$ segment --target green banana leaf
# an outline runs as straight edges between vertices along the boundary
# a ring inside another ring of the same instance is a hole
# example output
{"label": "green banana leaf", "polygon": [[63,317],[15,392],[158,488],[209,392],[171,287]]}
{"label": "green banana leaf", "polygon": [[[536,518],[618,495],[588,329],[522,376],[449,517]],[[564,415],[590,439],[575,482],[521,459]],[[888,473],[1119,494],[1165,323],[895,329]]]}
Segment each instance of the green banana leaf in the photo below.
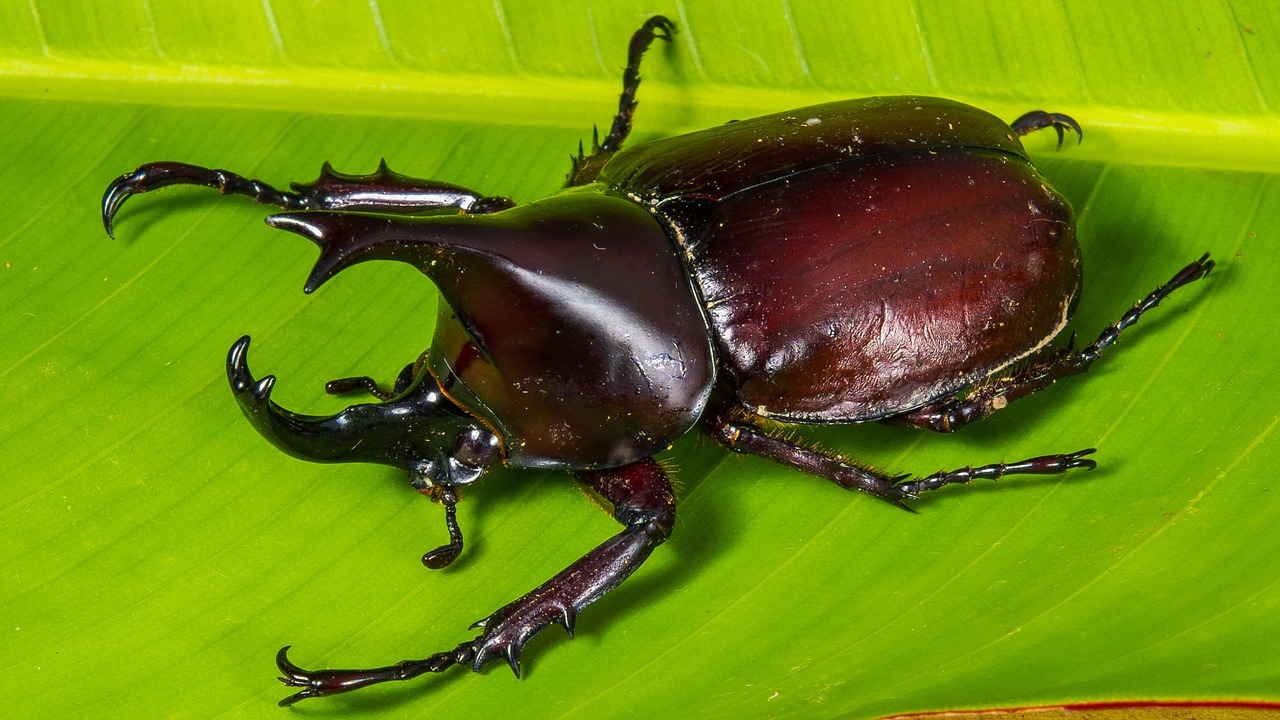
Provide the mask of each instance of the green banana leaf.
{"label": "green banana leaf", "polygon": [[1271,490],[1279,460],[1280,276],[1280,9],[1268,0],[1102,3],[672,1],[667,3],[269,0],[14,0],[0,4],[0,459],[0,703],[7,717],[110,718],[280,717],[273,655],[283,644],[307,668],[381,665],[450,648],[473,635],[465,626],[533,587],[617,530],[561,472],[495,471],[467,495],[459,513],[469,546],[452,568],[428,572],[416,558],[446,540],[441,511],[386,467],[309,465],[279,454],[245,423],[225,386],[224,352],[244,332],[254,336],[253,368],[280,376],[275,399],[302,412],[333,412],[344,403],[321,392],[325,379],[364,373],[388,380],[430,342],[435,290],[411,268],[390,263],[358,265],[311,297],[299,292],[316,249],[262,224],[263,208],[196,187],[132,199],[107,239],[98,209],[106,183],[146,161],[169,159],[231,169],[275,183],[313,179],[325,159],[344,172],[370,172],[384,156],[394,169],[528,201],[556,191],[580,142],[612,118],[628,36],[651,13],[669,14],[680,33],[648,54],[634,142],[842,97],[904,93],[943,94],[1010,118],[1037,107],[1074,115],[1086,139],[1055,152],[1052,132],[1026,139],[1037,164],[1077,208],[1087,283],[1072,327],[1086,341],[1185,263],[1210,250],[1219,266],[1146,317],[1086,376],[1073,378],[948,437],[874,425],[804,429],[803,437],[891,471],[919,473],[1097,446],[1097,471],[947,489],[914,503],[915,515],[761,460],[725,453],[706,435],[692,432],[661,457],[677,469],[682,505],[674,535],[630,581],[581,616],[575,641],[554,628],[530,643],[520,681],[499,664],[297,705],[294,711],[316,717],[871,717],[910,712],[1123,700],[1280,701],[1280,488]]}

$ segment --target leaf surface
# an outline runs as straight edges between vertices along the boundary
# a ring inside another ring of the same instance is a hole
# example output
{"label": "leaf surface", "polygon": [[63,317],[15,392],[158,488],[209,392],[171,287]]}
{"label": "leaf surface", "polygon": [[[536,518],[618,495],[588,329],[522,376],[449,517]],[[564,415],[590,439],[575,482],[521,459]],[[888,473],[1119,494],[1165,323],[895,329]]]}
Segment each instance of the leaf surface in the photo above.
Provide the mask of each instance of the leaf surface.
{"label": "leaf surface", "polygon": [[628,34],[653,12],[672,16],[681,33],[647,57],[635,141],[844,97],[915,92],[956,97],[1011,119],[1034,107],[1069,113],[1085,127],[1086,141],[1055,154],[1048,132],[1027,140],[1035,159],[1077,209],[1087,285],[1072,327],[1087,340],[1185,263],[1211,250],[1219,269],[1142,320],[1096,368],[947,438],[880,426],[806,429],[805,437],[891,471],[916,473],[1097,446],[1098,471],[945,490],[917,503],[914,516],[763,461],[724,453],[704,434],[685,436],[664,456],[678,467],[682,501],[675,535],[630,582],[584,614],[572,643],[553,630],[531,643],[520,682],[498,665],[301,705],[298,712],[346,717],[874,716],[953,709],[1144,699],[1280,701],[1280,505],[1275,490],[1280,325],[1275,322],[1280,232],[1280,13],[1274,3],[907,3],[679,2],[668,5],[297,0],[36,0],[0,5],[0,193],[9,203],[0,217],[0,452],[9,471],[0,491],[0,692],[16,717],[266,717],[283,694],[270,660],[282,644],[302,666],[380,665],[445,649],[468,637],[466,625],[521,594],[615,531],[560,472],[494,472],[459,507],[469,547],[453,569],[429,573],[416,558],[445,540],[441,514],[384,467],[304,465],[262,442],[235,409],[222,374],[226,348],[244,332],[254,335],[254,369],[281,377],[275,397],[286,406],[319,413],[342,407],[320,389],[329,378],[368,373],[388,380],[429,343],[436,299],[432,286],[406,266],[359,265],[309,298],[299,292],[315,249],[262,225],[263,207],[180,188],[129,201],[109,241],[100,230],[99,201],[108,181],[146,161],[169,159],[226,168],[281,184],[312,179],[325,159],[344,172],[369,172],[383,156],[394,169],[528,201],[555,191],[568,168],[566,155],[612,117]]}

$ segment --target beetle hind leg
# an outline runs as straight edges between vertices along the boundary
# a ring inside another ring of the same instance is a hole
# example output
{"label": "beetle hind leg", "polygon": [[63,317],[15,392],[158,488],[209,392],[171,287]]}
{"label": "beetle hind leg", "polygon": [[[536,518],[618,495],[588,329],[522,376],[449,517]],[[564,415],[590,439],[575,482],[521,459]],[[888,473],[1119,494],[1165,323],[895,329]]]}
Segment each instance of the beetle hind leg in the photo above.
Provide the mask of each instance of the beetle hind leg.
{"label": "beetle hind leg", "polygon": [[1032,132],[1046,128],[1053,128],[1057,135],[1058,140],[1057,147],[1060,150],[1064,141],[1066,128],[1072,130],[1077,136],[1077,145],[1082,141],[1083,133],[1079,124],[1068,115],[1037,110],[1026,113],[1011,123],[1011,128],[1020,136],[1024,136]]}
{"label": "beetle hind leg", "polygon": [[1068,347],[1056,350],[1033,360],[1014,373],[982,385],[962,397],[953,396],[904,414],[890,418],[886,422],[939,432],[952,432],[961,426],[996,412],[1015,400],[1048,387],[1061,378],[1087,371],[1100,356],[1103,350],[1114,343],[1124,331],[1176,290],[1206,276],[1215,266],[1207,253],[1180,270],[1173,277],[1131,308],[1116,322],[1109,326],[1089,345],[1078,350],[1074,348],[1074,336]]}
{"label": "beetle hind leg", "polygon": [[307,671],[288,661],[286,646],[276,656],[283,684],[303,689],[279,703],[285,707],[307,698],[337,694],[385,682],[407,680],[426,673],[439,673],[455,665],[468,665],[478,673],[486,663],[502,657],[519,677],[521,652],[529,639],[552,624],[562,625],[572,637],[576,618],[581,610],[620,584],[645,561],[654,548],[667,539],[674,522],[674,495],[669,478],[655,460],[648,458],[622,467],[576,473],[578,478],[613,506],[613,515],[625,528],[537,588],[473,625],[483,629],[478,638],[425,658],[372,669]]}
{"label": "beetle hind leg", "polygon": [[715,437],[724,446],[737,452],[757,455],[831,481],[845,489],[865,492],[908,510],[903,501],[950,484],[965,484],[978,479],[995,480],[1007,475],[1024,474],[1058,474],[1073,469],[1093,469],[1097,464],[1086,456],[1096,451],[1090,448],[1073,453],[1043,456],[1012,463],[1000,463],[940,472],[914,479],[909,475],[892,475],[864,466],[823,450],[803,445],[771,434],[751,420],[737,419],[729,413],[722,413],[715,421]]}
{"label": "beetle hind leg", "polygon": [[636,96],[641,79],[639,72],[640,60],[656,38],[670,42],[675,33],[675,25],[665,17],[658,15],[650,18],[633,35],[629,43],[628,60],[623,77],[623,91],[620,95],[618,109],[609,131],[601,143],[597,130],[593,131],[592,155],[585,155],[581,142],[576,156],[571,156],[572,168],[564,187],[583,185],[593,181],[609,158],[621,148],[630,133],[637,104]]}
{"label": "beetle hind leg", "polygon": [[895,483],[895,488],[913,497],[918,497],[922,493],[941,488],[949,484],[967,484],[974,480],[981,479],[996,480],[1006,475],[1021,474],[1059,474],[1071,469],[1093,470],[1096,466],[1096,462],[1086,457],[1096,452],[1096,448],[1088,448],[1074,453],[1042,456],[1014,463],[1000,463],[976,467],[966,467],[958,470],[944,471],[915,480]]}

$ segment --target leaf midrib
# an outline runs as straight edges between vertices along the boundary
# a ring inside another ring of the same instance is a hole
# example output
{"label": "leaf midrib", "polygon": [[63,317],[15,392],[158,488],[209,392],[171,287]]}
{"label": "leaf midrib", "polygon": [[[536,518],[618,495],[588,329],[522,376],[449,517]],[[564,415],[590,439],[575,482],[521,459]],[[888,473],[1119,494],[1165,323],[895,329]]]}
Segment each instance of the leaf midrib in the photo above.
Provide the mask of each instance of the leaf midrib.
{"label": "leaf midrib", "polygon": [[[617,80],[601,78],[443,74],[415,72],[388,73],[329,68],[262,68],[226,65],[135,64],[112,60],[0,57],[0,98],[277,111],[291,113],[433,119],[500,125],[582,128],[586,138],[588,125],[607,126],[619,89]],[[1086,127],[1086,140],[1067,154],[1071,160],[1268,173],[1280,170],[1280,117],[1266,112],[1233,116],[1072,103],[1070,107],[1050,108],[1074,115]],[[811,87],[801,89],[731,85],[676,85],[651,78],[644,82],[636,134],[687,132],[730,120],[843,99],[851,93]],[[1031,108],[1001,100],[957,96],[1009,120]],[[1031,152],[1053,152],[1052,137],[1028,141]]]}

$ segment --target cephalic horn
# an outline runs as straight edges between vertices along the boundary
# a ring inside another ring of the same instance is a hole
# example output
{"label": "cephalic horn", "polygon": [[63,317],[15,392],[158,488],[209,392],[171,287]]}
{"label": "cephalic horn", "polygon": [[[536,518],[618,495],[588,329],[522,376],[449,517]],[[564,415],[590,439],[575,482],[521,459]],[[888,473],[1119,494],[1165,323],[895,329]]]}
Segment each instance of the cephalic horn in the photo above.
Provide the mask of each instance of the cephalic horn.
{"label": "cephalic horn", "polygon": [[357,404],[331,416],[303,415],[286,410],[269,398],[276,379],[272,375],[256,381],[248,367],[246,357],[251,338],[244,336],[231,347],[227,360],[227,373],[234,394],[245,416],[264,437],[286,453],[301,459],[319,463],[364,462],[384,464],[414,471],[439,461],[439,450],[430,446],[433,435],[445,435],[453,413],[441,405],[442,398],[429,375],[419,380],[398,397],[384,403]]}

